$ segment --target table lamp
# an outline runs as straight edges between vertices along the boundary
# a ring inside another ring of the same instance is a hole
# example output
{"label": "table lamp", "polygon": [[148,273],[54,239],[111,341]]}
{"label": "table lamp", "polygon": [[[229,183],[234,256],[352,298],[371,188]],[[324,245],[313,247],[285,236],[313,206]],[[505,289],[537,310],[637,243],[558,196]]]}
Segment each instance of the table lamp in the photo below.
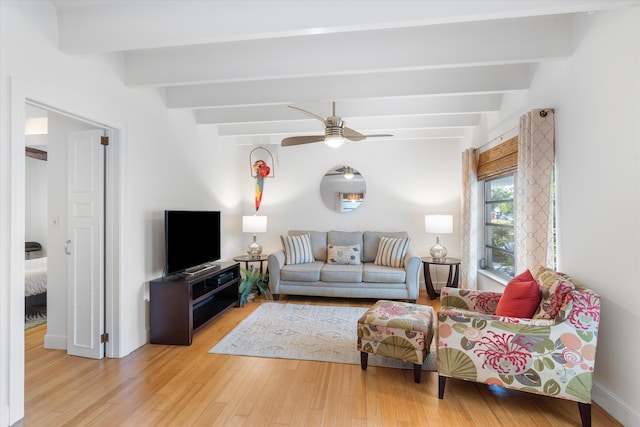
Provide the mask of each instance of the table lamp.
{"label": "table lamp", "polygon": [[254,215],[252,216],[243,216],[242,231],[246,233],[253,233],[253,241],[248,247],[247,253],[252,257],[259,258],[262,252],[262,247],[257,243],[256,238],[256,233],[262,233],[267,231],[267,216],[260,216]]}
{"label": "table lamp", "polygon": [[[448,234],[452,233],[452,215],[425,215],[425,232],[433,234]],[[443,261],[445,258],[448,250],[440,244],[440,237],[437,236],[435,245],[431,247],[430,252],[432,258],[437,261]]]}

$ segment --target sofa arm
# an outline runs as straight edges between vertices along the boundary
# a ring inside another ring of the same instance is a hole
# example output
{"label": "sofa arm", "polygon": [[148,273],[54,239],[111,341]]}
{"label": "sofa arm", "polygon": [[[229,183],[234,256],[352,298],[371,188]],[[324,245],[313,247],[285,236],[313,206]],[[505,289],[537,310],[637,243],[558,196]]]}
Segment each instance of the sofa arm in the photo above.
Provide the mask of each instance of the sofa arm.
{"label": "sofa arm", "polygon": [[408,294],[408,299],[413,300],[417,300],[419,293],[419,276],[421,265],[422,265],[421,258],[414,253],[408,251],[405,257],[404,262],[406,277],[406,283]]}
{"label": "sofa arm", "polygon": [[[283,250],[278,250],[268,256],[269,285],[270,291],[272,295],[277,295],[281,292],[279,290],[280,278],[280,272],[281,268],[285,265],[285,255]],[[274,299],[278,298],[274,296]]]}
{"label": "sofa arm", "polygon": [[453,307],[472,311],[473,312],[488,314],[494,314],[502,294],[497,292],[483,291],[445,287],[441,289],[441,307]]}

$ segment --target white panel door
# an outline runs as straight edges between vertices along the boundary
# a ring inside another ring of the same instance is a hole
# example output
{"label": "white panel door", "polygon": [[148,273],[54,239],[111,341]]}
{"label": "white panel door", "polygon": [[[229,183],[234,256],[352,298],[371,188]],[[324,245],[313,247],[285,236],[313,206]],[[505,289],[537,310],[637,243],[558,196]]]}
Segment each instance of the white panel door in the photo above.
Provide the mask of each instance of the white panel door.
{"label": "white panel door", "polygon": [[102,130],[70,132],[68,136],[68,229],[69,234],[65,249],[68,256],[68,336],[67,351],[71,355],[100,359],[104,357],[104,346],[101,342],[101,336],[104,331],[104,195],[104,147],[101,143]]}

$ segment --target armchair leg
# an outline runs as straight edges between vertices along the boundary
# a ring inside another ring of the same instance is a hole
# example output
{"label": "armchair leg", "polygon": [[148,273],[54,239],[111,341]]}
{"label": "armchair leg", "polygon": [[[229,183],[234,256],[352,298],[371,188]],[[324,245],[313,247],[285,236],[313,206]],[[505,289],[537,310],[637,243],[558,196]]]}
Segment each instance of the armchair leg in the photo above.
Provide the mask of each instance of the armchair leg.
{"label": "armchair leg", "polygon": [[414,382],[419,384],[421,381],[421,374],[422,366],[418,364],[414,364]]}
{"label": "armchair leg", "polygon": [[443,376],[439,376],[438,379],[439,379],[438,386],[438,398],[443,400],[445,388],[446,382],[447,377]]}
{"label": "armchair leg", "polygon": [[578,402],[579,409],[581,418],[582,424],[583,427],[591,427],[591,404],[584,403],[580,402]]}
{"label": "armchair leg", "polygon": [[361,368],[362,370],[366,370],[368,365],[368,353],[366,352],[361,352]]}
{"label": "armchair leg", "polygon": [[278,301],[280,298],[280,294],[272,294],[274,301]]}

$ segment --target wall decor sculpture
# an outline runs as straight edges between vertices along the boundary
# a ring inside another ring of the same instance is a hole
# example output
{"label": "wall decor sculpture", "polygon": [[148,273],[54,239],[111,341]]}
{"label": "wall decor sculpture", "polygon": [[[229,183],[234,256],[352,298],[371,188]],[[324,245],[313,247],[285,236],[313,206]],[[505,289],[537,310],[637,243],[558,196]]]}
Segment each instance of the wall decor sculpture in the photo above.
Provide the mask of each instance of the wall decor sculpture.
{"label": "wall decor sculpture", "polygon": [[[273,156],[268,150],[263,147],[257,147],[252,150],[250,154],[251,175],[255,178],[255,208],[256,212],[259,210],[261,203],[264,190],[264,182],[265,178],[274,178]],[[257,151],[259,150],[265,151],[264,153]],[[269,160],[271,165],[269,167]]]}

